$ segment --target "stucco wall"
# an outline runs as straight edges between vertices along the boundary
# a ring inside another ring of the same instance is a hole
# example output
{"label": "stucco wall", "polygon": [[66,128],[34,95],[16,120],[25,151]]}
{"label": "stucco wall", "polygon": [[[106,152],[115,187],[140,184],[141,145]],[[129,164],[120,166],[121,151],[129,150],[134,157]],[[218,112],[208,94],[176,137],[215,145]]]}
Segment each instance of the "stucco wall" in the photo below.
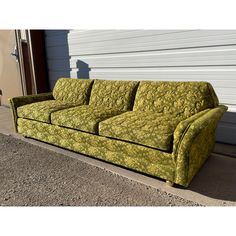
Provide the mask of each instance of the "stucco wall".
{"label": "stucco wall", "polygon": [[0,30],[0,87],[2,95],[0,95],[1,103],[3,105],[9,105],[8,102],[8,98],[10,98],[14,96],[18,96],[22,95],[22,91],[20,75],[19,68],[17,63],[14,57],[13,57],[9,54],[14,51],[15,43],[15,35],[14,30]]}

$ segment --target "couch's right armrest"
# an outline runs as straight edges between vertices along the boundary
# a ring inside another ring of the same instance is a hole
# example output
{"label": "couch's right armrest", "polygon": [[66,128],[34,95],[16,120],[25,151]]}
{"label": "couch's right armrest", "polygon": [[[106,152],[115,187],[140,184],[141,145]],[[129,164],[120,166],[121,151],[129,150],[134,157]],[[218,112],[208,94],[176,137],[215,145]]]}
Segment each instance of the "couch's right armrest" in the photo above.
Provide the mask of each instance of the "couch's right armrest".
{"label": "couch's right armrest", "polygon": [[11,107],[13,118],[15,131],[17,132],[17,108],[21,106],[36,102],[38,102],[48,100],[52,100],[54,99],[52,93],[53,92],[48,92],[50,93],[44,93],[33,95],[20,96],[11,98],[9,100]]}
{"label": "couch's right armrest", "polygon": [[175,182],[187,187],[193,177],[198,171],[213,149],[215,141],[215,131],[218,123],[223,114],[227,110],[227,106],[220,105],[220,106],[202,111],[187,119],[180,122],[175,131],[174,136],[174,142],[173,153],[175,158],[176,164],[176,176]]}

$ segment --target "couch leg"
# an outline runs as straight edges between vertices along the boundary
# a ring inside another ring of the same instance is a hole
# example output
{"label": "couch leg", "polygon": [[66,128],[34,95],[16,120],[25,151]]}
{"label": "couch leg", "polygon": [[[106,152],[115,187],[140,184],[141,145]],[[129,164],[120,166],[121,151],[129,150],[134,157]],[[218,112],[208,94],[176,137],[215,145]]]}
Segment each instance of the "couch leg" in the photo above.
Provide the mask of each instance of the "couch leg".
{"label": "couch leg", "polygon": [[166,186],[171,187],[175,186],[174,185],[174,182],[173,182],[166,180]]}

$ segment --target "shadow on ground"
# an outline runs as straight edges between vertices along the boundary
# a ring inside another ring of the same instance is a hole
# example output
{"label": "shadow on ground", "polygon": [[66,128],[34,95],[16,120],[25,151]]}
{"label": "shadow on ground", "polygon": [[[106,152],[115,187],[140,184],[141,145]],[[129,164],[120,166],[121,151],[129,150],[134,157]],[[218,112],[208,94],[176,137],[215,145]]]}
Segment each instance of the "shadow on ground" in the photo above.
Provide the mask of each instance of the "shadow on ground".
{"label": "shadow on ground", "polygon": [[205,164],[200,171],[194,178],[188,189],[190,190],[212,198],[217,199],[236,202],[236,159],[234,158],[218,155],[213,153]]}

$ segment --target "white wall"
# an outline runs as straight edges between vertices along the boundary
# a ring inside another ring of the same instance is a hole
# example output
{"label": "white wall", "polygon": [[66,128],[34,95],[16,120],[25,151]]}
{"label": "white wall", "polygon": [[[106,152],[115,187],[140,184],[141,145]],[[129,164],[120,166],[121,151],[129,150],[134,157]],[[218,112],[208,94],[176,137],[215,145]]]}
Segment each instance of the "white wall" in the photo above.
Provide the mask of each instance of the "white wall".
{"label": "white wall", "polygon": [[[213,86],[218,96],[221,103],[229,106],[229,111],[223,118],[217,129],[217,140],[221,142],[236,144],[236,30],[71,30],[66,32],[69,38],[61,37],[59,31],[48,31],[47,41],[50,76],[51,87],[55,83],[56,79],[64,73],[66,75],[69,68],[71,77],[84,77],[106,79],[139,80],[178,80],[185,81],[194,80],[209,81]],[[62,54],[65,55],[66,48],[62,45],[68,45],[68,57],[62,60]],[[70,57],[69,64],[65,61]]]}

